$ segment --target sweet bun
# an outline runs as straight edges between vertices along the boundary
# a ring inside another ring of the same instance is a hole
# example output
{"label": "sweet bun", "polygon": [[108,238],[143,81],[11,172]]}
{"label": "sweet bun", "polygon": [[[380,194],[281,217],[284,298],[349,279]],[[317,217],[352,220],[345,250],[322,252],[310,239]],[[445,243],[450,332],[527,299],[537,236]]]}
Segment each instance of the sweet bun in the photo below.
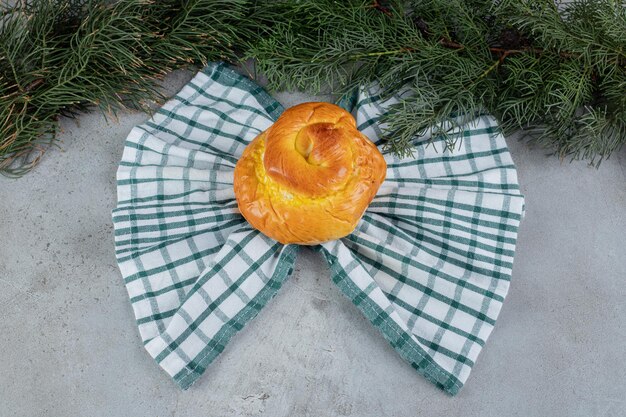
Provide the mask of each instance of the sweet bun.
{"label": "sweet bun", "polygon": [[234,174],[234,190],[239,210],[251,225],[266,235],[284,244],[295,243],[305,245],[312,245],[344,237],[352,232],[385,178],[386,164],[382,155],[373,143],[357,130],[355,120],[350,113],[335,105],[327,103],[310,102],[288,108],[270,128],[258,135],[246,148],[236,166]]}

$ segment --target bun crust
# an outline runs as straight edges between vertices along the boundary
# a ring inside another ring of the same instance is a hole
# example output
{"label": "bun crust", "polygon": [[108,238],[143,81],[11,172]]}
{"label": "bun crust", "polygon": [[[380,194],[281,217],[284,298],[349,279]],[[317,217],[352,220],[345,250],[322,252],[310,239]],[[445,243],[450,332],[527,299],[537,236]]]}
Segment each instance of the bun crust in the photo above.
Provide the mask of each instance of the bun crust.
{"label": "bun crust", "polygon": [[272,126],[255,138],[246,148],[236,166],[234,174],[234,189],[239,209],[248,222],[266,235],[284,244],[295,243],[305,245],[313,245],[343,237],[352,232],[385,178],[386,164],[382,155],[371,141],[357,130],[355,121],[351,114],[339,107],[328,103],[309,102],[287,109]]}

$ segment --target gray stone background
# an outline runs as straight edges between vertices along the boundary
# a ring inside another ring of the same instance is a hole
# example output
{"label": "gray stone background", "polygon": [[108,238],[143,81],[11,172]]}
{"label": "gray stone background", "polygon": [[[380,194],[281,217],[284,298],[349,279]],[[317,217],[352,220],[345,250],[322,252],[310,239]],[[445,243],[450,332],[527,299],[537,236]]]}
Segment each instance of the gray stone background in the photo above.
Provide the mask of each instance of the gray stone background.
{"label": "gray stone background", "polygon": [[[499,320],[464,389],[454,398],[435,388],[406,364],[329,280],[329,271],[317,252],[302,250],[294,274],[267,308],[235,338],[192,388],[182,393],[144,351],[134,323],[132,310],[115,261],[110,211],[115,205],[115,173],[127,133],[148,116],[127,111],[108,123],[99,112],[61,121],[60,149],[50,150],[37,170],[18,180],[0,179],[0,416],[454,416],[626,416],[626,147],[596,170],[583,162],[565,163],[510,137],[508,141],[527,201],[527,213],[521,228],[511,288]],[[164,82],[169,94],[178,90],[191,74],[179,71]],[[289,106],[312,98],[301,94],[278,94],[279,101]]]}

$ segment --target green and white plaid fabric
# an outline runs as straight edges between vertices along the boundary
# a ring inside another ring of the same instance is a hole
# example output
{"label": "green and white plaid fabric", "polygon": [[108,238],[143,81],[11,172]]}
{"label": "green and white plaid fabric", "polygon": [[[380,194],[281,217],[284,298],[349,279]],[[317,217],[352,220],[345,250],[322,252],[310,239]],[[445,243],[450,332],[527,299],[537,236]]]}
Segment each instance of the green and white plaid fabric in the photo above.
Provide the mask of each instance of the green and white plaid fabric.
{"label": "green and white plaid fabric", "polygon": [[[143,341],[148,352],[183,390],[193,384],[234,335],[273,298],[293,269],[298,247],[281,245],[253,229],[238,212],[232,186],[234,165],[247,144],[279,116],[284,109],[257,85],[221,64],[210,64],[146,123],[133,129],[128,137],[118,172],[118,203],[113,212],[116,253]],[[353,234],[345,238],[318,246],[331,267],[331,279],[396,349],[418,372],[449,393],[455,395],[465,382],[494,325],[508,290],[518,227],[525,203],[519,190],[515,168],[504,139],[492,118],[484,115],[465,128],[460,146],[452,153],[444,149],[441,138],[417,145],[415,158],[399,159],[387,153],[387,179]],[[360,129],[376,143],[381,135],[376,121],[389,102],[383,103],[365,90],[356,98],[354,110]]]}

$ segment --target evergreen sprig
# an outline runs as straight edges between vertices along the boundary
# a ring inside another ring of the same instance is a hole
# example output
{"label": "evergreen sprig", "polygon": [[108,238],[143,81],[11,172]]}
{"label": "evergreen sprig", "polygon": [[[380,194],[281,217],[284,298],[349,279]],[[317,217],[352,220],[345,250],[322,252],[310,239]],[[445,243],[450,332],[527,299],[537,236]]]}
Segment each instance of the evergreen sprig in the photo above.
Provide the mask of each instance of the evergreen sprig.
{"label": "evergreen sprig", "polygon": [[506,133],[521,130],[563,157],[583,158],[597,164],[626,142],[626,3],[618,0],[580,0],[558,5],[552,0],[416,0],[412,1],[350,0],[339,3],[331,0],[287,0],[269,6],[259,1],[256,13],[267,25],[262,37],[250,45],[249,56],[254,57],[273,87],[305,89],[314,93],[330,85],[333,92],[345,93],[364,84],[376,82],[384,95],[391,95],[404,87],[403,97],[381,121],[385,124],[389,148],[400,155],[410,154],[415,136],[432,129],[432,133],[446,138],[452,148],[459,136],[448,133],[465,120],[458,116],[489,112],[498,118]]}
{"label": "evergreen sprig", "polygon": [[190,64],[202,64],[210,60],[235,60],[237,49],[250,34],[250,26],[246,24],[247,2],[243,0],[121,0],[112,3],[104,0],[33,0],[13,6],[3,5],[0,12],[0,172],[6,175],[20,175],[32,168],[55,136],[58,116],[73,114],[95,104],[108,113],[122,107],[147,108],[147,102],[161,98],[155,82],[169,71]]}
{"label": "evergreen sprig", "polygon": [[124,106],[145,108],[147,102],[160,98],[156,82],[164,73],[190,64],[201,65],[210,59],[240,62],[253,57],[271,87],[346,94],[363,85],[376,85],[385,98],[402,91],[400,100],[382,120],[390,149],[403,156],[411,153],[416,135],[431,131],[446,138],[452,148],[458,139],[454,128],[480,112],[495,114],[507,134],[519,129],[559,155],[585,159],[597,164],[626,142],[626,3],[622,0],[577,0],[558,5],[551,0],[275,0],[25,0],[16,6],[0,5],[0,173],[17,176],[32,168],[55,137],[58,116],[75,114],[94,104],[109,112]]}

